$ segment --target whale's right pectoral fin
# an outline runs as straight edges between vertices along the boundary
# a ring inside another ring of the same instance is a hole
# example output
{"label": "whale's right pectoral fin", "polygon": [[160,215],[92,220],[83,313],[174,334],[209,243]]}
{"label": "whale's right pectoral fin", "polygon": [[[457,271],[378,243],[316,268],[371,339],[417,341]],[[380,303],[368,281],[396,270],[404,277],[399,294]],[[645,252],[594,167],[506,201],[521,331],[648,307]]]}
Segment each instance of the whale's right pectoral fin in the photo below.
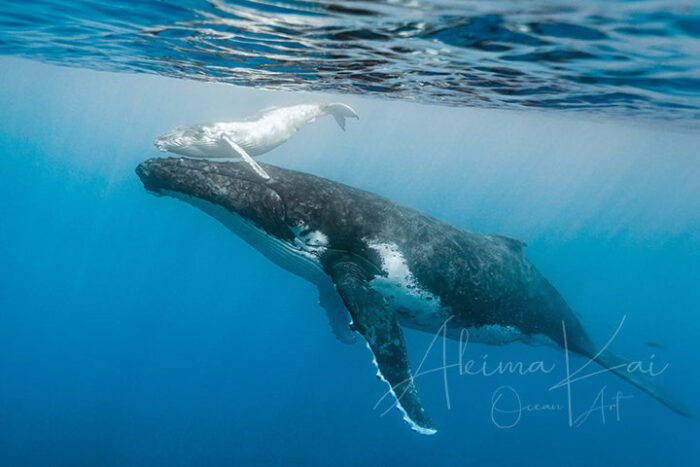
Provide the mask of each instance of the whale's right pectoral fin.
{"label": "whale's right pectoral fin", "polygon": [[349,311],[353,321],[352,327],[363,336],[374,356],[379,376],[391,385],[391,392],[396,399],[396,405],[404,414],[404,419],[417,431],[423,434],[434,434],[437,430],[421,403],[416,390],[408,361],[404,338],[394,310],[386,304],[384,298],[371,288],[358,266],[351,262],[337,263],[329,267],[331,276],[342,299]]}
{"label": "whale's right pectoral fin", "polygon": [[245,162],[249,164],[252,169],[261,177],[265,179],[270,179],[270,177],[264,169],[260,165],[255,162],[251,156],[228,136],[223,136],[223,138],[229,145],[237,155],[241,157]]}

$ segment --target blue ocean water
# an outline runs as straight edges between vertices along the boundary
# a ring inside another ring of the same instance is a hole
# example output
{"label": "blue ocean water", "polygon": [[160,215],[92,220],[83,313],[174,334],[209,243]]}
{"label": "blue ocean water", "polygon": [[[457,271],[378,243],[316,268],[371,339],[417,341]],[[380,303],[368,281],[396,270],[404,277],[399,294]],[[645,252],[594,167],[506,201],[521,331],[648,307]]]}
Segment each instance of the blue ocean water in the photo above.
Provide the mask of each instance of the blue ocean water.
{"label": "blue ocean water", "polygon": [[[573,385],[570,406],[565,389],[547,390],[564,377],[564,353],[547,347],[469,345],[465,355],[476,362],[541,361],[556,365],[552,374],[473,376],[448,373],[449,409],[444,374],[437,372],[416,379],[423,402],[440,431],[430,438],[411,431],[397,410],[373,407],[386,391],[364,345],[344,345],[334,338],[312,285],[281,270],[213,219],[180,201],[148,195],[133,170],[139,162],[159,155],[152,138],[181,124],[231,119],[270,106],[318,100],[343,100],[361,114],[343,133],[331,119],[321,119],[260,160],[318,175],[380,194],[472,231],[504,234],[528,241],[525,253],[562,294],[597,342],[604,343],[625,320],[611,347],[618,353],[668,369],[658,378],[699,414],[700,356],[696,337],[700,332],[700,166],[696,87],[655,89],[642,110],[605,99],[619,85],[602,81],[589,88],[602,102],[572,116],[565,105],[536,105],[548,112],[521,111],[505,103],[473,107],[475,97],[492,94],[465,81],[464,90],[445,88],[451,107],[377,98],[388,91],[344,85],[343,70],[331,67],[314,80],[300,73],[292,87],[254,81],[265,76],[252,62],[226,72],[237,79],[220,79],[200,64],[211,59],[180,49],[167,69],[160,53],[173,47],[156,40],[133,42],[132,25],[154,24],[152,14],[188,21],[192,12],[224,11],[219,1],[177,9],[164,2],[148,2],[117,17],[108,3],[88,2],[69,6],[37,1],[27,11],[6,3],[0,6],[0,51],[73,67],[61,67],[10,56],[0,57],[0,149],[0,465],[45,465],[695,465],[700,456],[698,420],[683,418],[617,377],[604,373]],[[657,2],[615,2],[619,28],[654,29],[634,12],[654,10],[654,27],[668,31],[661,48],[674,56],[663,75],[697,79],[696,50],[693,2],[664,13]],[[426,369],[443,365],[442,342],[429,351],[433,335],[406,330],[409,355],[414,368],[427,352]],[[595,17],[562,7],[573,18],[554,36],[563,42],[593,40],[596,33],[584,30]],[[491,412],[493,395],[506,385],[505,403],[516,408],[515,390],[523,407],[520,418]],[[289,18],[280,3],[245,3],[264,18]],[[373,18],[369,2],[352,2],[331,13]],[[402,96],[432,104],[439,102],[430,86],[423,93],[411,84]],[[389,19],[396,8],[415,8],[413,3],[376,4]],[[629,41],[640,48],[634,59],[653,67],[643,42]],[[618,407],[599,409],[601,390],[608,406],[619,390],[624,396]],[[576,417],[591,412],[580,426],[568,426],[568,407]],[[458,343],[446,343],[447,361],[457,361]],[[32,8],[54,12],[42,27]],[[311,16],[320,3],[294,2]],[[105,56],[93,57],[81,46],[90,43]],[[241,80],[253,86],[235,87],[216,82]],[[671,116],[664,102],[683,102]],[[587,360],[572,356],[571,368],[579,368]],[[516,37],[517,47],[538,47]],[[645,92],[625,84],[631,94]],[[495,29],[481,25],[480,35]],[[81,28],[91,23],[93,36]]]}

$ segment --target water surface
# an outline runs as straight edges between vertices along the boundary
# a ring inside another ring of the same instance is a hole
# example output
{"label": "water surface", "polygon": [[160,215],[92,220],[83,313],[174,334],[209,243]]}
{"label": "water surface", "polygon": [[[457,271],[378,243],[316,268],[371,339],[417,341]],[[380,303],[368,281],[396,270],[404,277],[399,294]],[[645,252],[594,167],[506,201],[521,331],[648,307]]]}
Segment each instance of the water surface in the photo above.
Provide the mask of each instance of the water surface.
{"label": "water surface", "polygon": [[13,1],[0,4],[0,53],[36,58],[51,62],[107,70],[153,73],[167,76],[289,90],[318,90],[409,99],[429,103],[515,109],[532,108],[601,112],[612,115],[679,120],[695,128],[700,111],[700,4],[696,1],[606,1],[568,2],[563,0],[470,2],[441,0],[354,1],[350,2],[246,0],[130,1],[123,2],[42,0],[18,7]]}

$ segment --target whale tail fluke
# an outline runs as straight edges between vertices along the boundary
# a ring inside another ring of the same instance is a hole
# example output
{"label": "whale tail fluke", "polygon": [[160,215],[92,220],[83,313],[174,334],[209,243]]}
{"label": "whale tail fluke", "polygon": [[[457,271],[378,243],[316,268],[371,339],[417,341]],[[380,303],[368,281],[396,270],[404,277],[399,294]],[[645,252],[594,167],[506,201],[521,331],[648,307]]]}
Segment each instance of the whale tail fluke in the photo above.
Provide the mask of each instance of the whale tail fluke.
{"label": "whale tail fluke", "polygon": [[663,385],[659,382],[657,378],[646,372],[642,372],[640,368],[635,369],[634,363],[609,351],[605,351],[594,359],[600,364],[622,378],[644,391],[675,412],[681,415],[690,418],[694,418],[690,408]]}
{"label": "whale tail fluke", "polygon": [[345,118],[354,118],[359,119],[358,114],[349,106],[345,104],[339,103],[324,104],[323,110],[327,113],[331,114],[341,128],[341,129],[345,130]]}

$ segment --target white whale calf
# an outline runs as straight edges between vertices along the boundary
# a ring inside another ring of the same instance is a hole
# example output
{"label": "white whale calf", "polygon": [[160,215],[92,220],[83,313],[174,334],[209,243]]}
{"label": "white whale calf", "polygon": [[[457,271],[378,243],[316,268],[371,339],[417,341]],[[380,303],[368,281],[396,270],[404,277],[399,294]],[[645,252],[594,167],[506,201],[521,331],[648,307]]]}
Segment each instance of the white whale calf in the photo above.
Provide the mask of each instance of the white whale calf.
{"label": "white whale calf", "polygon": [[160,150],[196,158],[219,158],[242,157],[262,178],[269,179],[269,175],[251,158],[268,152],[289,139],[302,127],[315,121],[318,116],[329,114],[333,116],[341,128],[345,130],[345,119],[350,117],[359,118],[357,114],[350,106],[340,103],[308,103],[282,107],[271,107],[249,116],[234,121],[192,125],[179,127],[156,138],[155,144]]}

